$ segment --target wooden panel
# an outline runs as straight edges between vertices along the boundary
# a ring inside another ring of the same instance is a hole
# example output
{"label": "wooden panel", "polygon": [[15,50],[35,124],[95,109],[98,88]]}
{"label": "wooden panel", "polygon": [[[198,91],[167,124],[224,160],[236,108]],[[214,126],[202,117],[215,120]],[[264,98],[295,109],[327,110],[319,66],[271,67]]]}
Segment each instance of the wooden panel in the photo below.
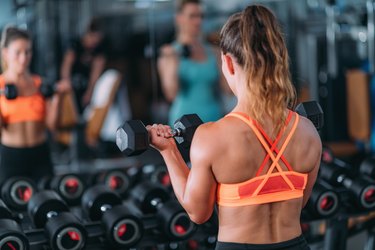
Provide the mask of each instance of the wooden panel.
{"label": "wooden panel", "polygon": [[77,123],[78,119],[77,111],[72,92],[65,94],[62,99],[61,108],[60,114],[58,122],[58,128],[70,128],[74,127]]}
{"label": "wooden panel", "polygon": [[346,73],[347,99],[348,129],[349,136],[354,140],[368,141],[370,136],[370,110],[369,95],[368,78],[365,72],[358,70],[348,70]]}
{"label": "wooden panel", "polygon": [[109,109],[112,104],[117,93],[117,91],[120,85],[121,80],[121,76],[119,73],[118,76],[112,88],[109,96],[105,105],[103,106],[98,107],[94,107],[92,111],[93,113],[89,121],[88,119],[85,132],[86,136],[86,140],[89,144],[93,144],[98,140],[100,133],[102,127]]}

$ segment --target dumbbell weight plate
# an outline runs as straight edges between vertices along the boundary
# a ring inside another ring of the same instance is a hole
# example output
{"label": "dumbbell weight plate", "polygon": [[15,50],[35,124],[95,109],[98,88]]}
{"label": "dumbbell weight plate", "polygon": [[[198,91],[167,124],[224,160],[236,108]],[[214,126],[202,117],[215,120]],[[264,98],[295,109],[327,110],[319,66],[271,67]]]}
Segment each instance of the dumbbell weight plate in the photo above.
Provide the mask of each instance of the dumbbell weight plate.
{"label": "dumbbell weight plate", "polygon": [[120,205],[122,202],[121,198],[107,187],[103,185],[97,185],[86,190],[82,197],[82,208],[84,212],[91,220],[95,221],[100,220],[103,214],[101,207],[104,205],[108,205],[112,206]]}
{"label": "dumbbell weight plate", "polygon": [[76,175],[72,174],[67,174],[69,175],[58,176],[60,177],[54,177],[51,182],[51,187],[54,191],[55,189],[67,203],[73,205],[79,202],[84,190],[84,186],[85,186],[81,178]]}
{"label": "dumbbell weight plate", "polygon": [[158,201],[159,203],[163,203],[167,201],[170,197],[168,192],[164,187],[159,184],[150,182],[151,181],[146,181],[139,184],[133,188],[131,192],[131,196],[136,203],[140,208],[143,213],[147,214],[152,213],[156,213],[157,209],[154,204],[153,206],[153,201]]}
{"label": "dumbbell weight plate", "polygon": [[12,218],[12,214],[8,207],[5,204],[1,199],[0,201],[0,219],[10,219]]}
{"label": "dumbbell weight plate", "polygon": [[158,183],[159,183],[165,187],[169,187],[171,186],[171,182],[169,174],[167,168],[164,166],[160,166],[155,169],[155,170],[151,175],[151,181]]}
{"label": "dumbbell weight plate", "polygon": [[323,111],[321,107],[318,102],[314,101],[307,101],[309,102],[305,102],[298,104],[295,110],[298,114],[308,118],[314,125],[318,131],[319,130],[322,129],[324,125],[324,118]]}
{"label": "dumbbell weight plate", "polygon": [[142,153],[148,149],[150,145],[148,132],[141,120],[131,120],[126,122],[117,130],[116,135],[116,144],[120,150],[129,156],[137,155]]}
{"label": "dumbbell weight plate", "polygon": [[47,220],[47,214],[52,211],[54,211],[58,213],[63,212],[68,212],[69,208],[59,195],[53,191],[47,190],[46,191],[42,191],[34,195],[30,200],[27,207],[28,213],[34,225],[38,228],[42,228],[46,224]]}
{"label": "dumbbell weight plate", "polygon": [[309,212],[319,217],[331,216],[337,212],[339,208],[339,197],[337,193],[333,191],[332,187],[326,183],[320,180],[318,180],[315,184],[308,202],[306,208]]}
{"label": "dumbbell weight plate", "polygon": [[31,179],[24,177],[12,177],[5,182],[1,190],[2,197],[7,205],[12,208],[18,210],[25,210],[30,199],[36,191],[35,184]]}
{"label": "dumbbell weight plate", "polygon": [[62,212],[52,219],[48,220],[45,227],[46,232],[50,240],[50,244],[54,250],[75,250],[82,249],[85,245],[87,234],[85,229],[79,221],[73,214],[66,212]]}
{"label": "dumbbell weight plate", "polygon": [[164,233],[171,239],[176,239],[180,240],[189,238],[195,231],[196,228],[194,223],[190,219],[185,211],[177,201],[173,200],[169,200],[162,205],[158,210],[157,215],[162,226]]}
{"label": "dumbbell weight plate", "polygon": [[16,99],[18,95],[17,87],[13,84],[5,84],[4,90],[4,94],[6,98],[6,99],[11,100]]}
{"label": "dumbbell weight plate", "polygon": [[375,159],[374,157],[371,157],[364,159],[360,165],[360,172],[363,174],[368,176],[372,178],[375,178]]}
{"label": "dumbbell weight plate", "polygon": [[29,248],[29,242],[26,236],[22,231],[22,229],[14,220],[8,219],[0,219],[0,249],[7,249],[28,250]]}
{"label": "dumbbell weight plate", "polygon": [[195,131],[203,122],[198,115],[194,114],[188,114],[183,116],[174,122],[174,129],[183,131],[183,136],[175,136],[175,140],[176,140],[178,144],[185,148],[189,148],[191,144]]}
{"label": "dumbbell weight plate", "polygon": [[127,248],[135,245],[142,238],[143,234],[143,225],[142,221],[131,213],[125,206],[119,205],[105,212],[102,219],[104,228],[106,232],[107,238],[114,247],[121,248]]}
{"label": "dumbbell weight plate", "polygon": [[106,172],[108,173],[103,174],[98,177],[98,183],[102,183],[108,187],[113,191],[114,191],[120,195],[120,196],[126,193],[127,192],[130,185],[130,180],[128,175],[124,172],[120,170],[113,170],[111,171]]}

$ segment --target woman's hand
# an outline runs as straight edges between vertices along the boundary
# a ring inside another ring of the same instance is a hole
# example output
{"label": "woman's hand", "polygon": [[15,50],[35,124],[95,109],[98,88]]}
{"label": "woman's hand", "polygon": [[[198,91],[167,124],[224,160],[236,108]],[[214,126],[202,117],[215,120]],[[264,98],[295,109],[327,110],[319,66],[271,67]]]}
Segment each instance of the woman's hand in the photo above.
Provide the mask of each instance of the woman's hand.
{"label": "woman's hand", "polygon": [[147,131],[148,130],[150,138],[150,145],[156,149],[161,152],[167,150],[174,148],[176,145],[175,141],[172,136],[172,131],[170,127],[171,126],[159,124],[153,124],[152,126],[150,125],[146,126]]}
{"label": "woman's hand", "polygon": [[94,93],[90,90],[86,90],[86,91],[82,97],[82,98],[81,102],[83,107],[86,107],[90,102],[92,97],[92,93]]}
{"label": "woman's hand", "polygon": [[56,83],[55,89],[55,93],[58,95],[62,95],[70,92],[72,89],[71,81],[67,79],[62,79]]}

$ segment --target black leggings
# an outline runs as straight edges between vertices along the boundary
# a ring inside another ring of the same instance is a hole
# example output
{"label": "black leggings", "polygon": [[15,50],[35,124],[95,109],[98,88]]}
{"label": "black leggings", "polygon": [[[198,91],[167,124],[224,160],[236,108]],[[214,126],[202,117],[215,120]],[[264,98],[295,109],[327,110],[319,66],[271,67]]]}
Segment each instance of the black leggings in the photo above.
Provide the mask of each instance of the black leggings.
{"label": "black leggings", "polygon": [[53,167],[51,159],[49,147],[47,143],[44,143],[33,147],[21,148],[9,147],[4,145],[0,145],[0,184],[8,178],[16,176],[21,176],[28,177],[37,182],[40,178],[46,175],[53,175]]}
{"label": "black leggings", "polygon": [[293,239],[277,243],[269,244],[257,244],[237,243],[221,242],[217,242],[215,250],[266,250],[264,249],[271,250],[310,250],[310,249],[303,235],[302,235]]}

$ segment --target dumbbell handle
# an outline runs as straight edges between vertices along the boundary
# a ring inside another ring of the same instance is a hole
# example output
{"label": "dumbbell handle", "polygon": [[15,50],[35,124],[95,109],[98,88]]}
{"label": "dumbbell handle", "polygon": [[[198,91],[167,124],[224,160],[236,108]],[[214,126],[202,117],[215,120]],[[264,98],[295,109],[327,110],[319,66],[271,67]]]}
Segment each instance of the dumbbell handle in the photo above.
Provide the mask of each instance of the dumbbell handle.
{"label": "dumbbell handle", "polygon": [[100,209],[103,213],[113,208],[112,207],[112,206],[108,204],[105,204],[101,206]]}
{"label": "dumbbell handle", "polygon": [[159,198],[155,198],[151,200],[150,203],[151,205],[157,208],[161,207],[163,203],[161,199]]}
{"label": "dumbbell handle", "polygon": [[178,129],[172,129],[172,133],[171,131],[172,136],[170,137],[182,136],[183,132],[183,130],[176,128]]}
{"label": "dumbbell handle", "polygon": [[57,216],[59,214],[55,211],[51,211],[47,213],[46,217],[49,219]]}

